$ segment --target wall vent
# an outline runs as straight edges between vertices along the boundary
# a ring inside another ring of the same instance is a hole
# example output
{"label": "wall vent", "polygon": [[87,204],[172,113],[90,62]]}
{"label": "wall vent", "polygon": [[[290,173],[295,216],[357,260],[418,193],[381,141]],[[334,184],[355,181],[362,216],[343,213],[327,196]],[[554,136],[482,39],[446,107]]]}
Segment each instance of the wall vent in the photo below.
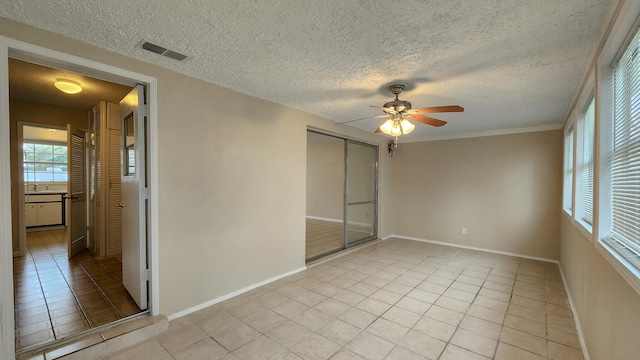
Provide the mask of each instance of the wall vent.
{"label": "wall vent", "polygon": [[137,45],[142,49],[162,55],[178,61],[183,61],[188,58],[188,56],[177,52],[172,50],[167,49],[161,46],[143,40]]}

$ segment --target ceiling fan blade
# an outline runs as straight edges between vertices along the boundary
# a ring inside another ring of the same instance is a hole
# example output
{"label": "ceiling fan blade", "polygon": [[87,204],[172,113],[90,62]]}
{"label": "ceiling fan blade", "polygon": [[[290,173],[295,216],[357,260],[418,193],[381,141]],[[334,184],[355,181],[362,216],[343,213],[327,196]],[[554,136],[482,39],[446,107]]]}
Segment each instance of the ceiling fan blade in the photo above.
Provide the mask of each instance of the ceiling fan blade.
{"label": "ceiling fan blade", "polygon": [[448,123],[445,121],[421,115],[412,115],[412,120],[419,122],[437,127],[443,126],[444,125]]}
{"label": "ceiling fan blade", "polygon": [[378,126],[374,132],[375,133],[380,133],[381,131],[380,126]]}
{"label": "ceiling fan blade", "polygon": [[334,124],[336,125],[340,125],[345,124],[362,120],[370,119],[375,118],[381,118],[389,116],[387,115],[379,115],[377,116],[371,116],[357,119],[351,120],[344,122]]}
{"label": "ceiling fan blade", "polygon": [[416,114],[428,114],[433,113],[456,112],[463,112],[464,108],[461,107],[456,105],[453,105],[449,106],[441,106],[421,108],[413,109],[408,111],[409,113]]}

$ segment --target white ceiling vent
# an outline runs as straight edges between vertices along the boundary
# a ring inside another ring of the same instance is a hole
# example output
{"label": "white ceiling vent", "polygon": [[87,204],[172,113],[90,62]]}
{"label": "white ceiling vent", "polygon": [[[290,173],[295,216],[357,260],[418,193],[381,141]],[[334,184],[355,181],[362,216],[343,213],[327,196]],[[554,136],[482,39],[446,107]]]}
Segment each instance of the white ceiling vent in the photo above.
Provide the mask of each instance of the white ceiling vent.
{"label": "white ceiling vent", "polygon": [[177,52],[172,50],[167,49],[161,46],[143,40],[137,45],[142,49],[162,55],[178,61],[183,61],[188,58],[188,56]]}

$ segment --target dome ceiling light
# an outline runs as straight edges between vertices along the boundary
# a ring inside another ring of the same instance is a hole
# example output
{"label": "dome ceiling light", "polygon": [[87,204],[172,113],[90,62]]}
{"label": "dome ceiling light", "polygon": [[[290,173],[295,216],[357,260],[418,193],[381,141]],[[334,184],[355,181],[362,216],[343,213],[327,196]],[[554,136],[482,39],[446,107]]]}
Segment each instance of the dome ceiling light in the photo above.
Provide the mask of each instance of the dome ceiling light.
{"label": "dome ceiling light", "polygon": [[82,88],[79,83],[71,80],[63,79],[57,79],[55,83],[54,84],[56,88],[65,93],[70,94],[76,94],[82,91]]}

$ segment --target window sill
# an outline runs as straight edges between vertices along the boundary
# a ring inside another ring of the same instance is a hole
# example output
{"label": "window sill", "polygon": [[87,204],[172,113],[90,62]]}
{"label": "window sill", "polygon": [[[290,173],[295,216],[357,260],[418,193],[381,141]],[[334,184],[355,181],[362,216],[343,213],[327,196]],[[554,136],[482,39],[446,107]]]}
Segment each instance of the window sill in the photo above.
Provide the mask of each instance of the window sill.
{"label": "window sill", "polygon": [[640,271],[632,265],[616,251],[614,250],[608,245],[599,240],[596,244],[596,248],[603,256],[636,292],[640,296]]}
{"label": "window sill", "polygon": [[582,220],[576,219],[574,219],[574,220],[578,226],[579,230],[587,237],[592,244],[594,243],[593,236],[593,229],[592,225]]}
{"label": "window sill", "polygon": [[579,220],[573,217],[572,214],[565,212],[568,210],[564,209],[563,213],[570,221],[584,236],[592,245],[594,243],[593,234],[593,229],[591,225],[581,220]]}

